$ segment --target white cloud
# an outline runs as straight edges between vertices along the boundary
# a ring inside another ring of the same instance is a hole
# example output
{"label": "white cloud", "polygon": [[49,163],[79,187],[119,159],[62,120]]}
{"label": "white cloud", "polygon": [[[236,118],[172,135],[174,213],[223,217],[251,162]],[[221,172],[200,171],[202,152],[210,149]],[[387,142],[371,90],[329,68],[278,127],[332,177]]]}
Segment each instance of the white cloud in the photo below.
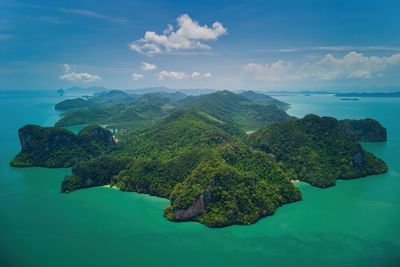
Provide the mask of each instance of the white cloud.
{"label": "white cloud", "polygon": [[164,71],[159,72],[158,76],[159,80],[162,80],[166,78],[178,80],[189,78],[198,78],[203,77],[207,78],[211,77],[211,73],[208,72],[204,73],[199,72],[195,71],[191,73],[181,72],[172,71],[168,71],[164,70]]}
{"label": "white cloud", "polygon": [[167,78],[179,80],[189,77],[188,76],[185,72],[166,71],[161,71],[159,74],[159,79],[162,80],[165,78]]}
{"label": "white cloud", "polygon": [[142,66],[141,68],[146,71],[153,70],[157,69],[157,66],[155,64],[145,63],[147,62],[142,62]]}
{"label": "white cloud", "polygon": [[191,75],[191,77],[197,77],[201,76],[201,73],[195,71],[195,73],[194,71]]}
{"label": "white cloud", "polygon": [[101,80],[101,77],[95,74],[92,74],[84,72],[79,73],[75,72],[68,72],[70,73],[66,73],[60,76],[59,79],[69,81],[76,81],[87,82],[91,82]]}
{"label": "white cloud", "polygon": [[252,72],[256,74],[254,78],[261,80],[266,80],[272,82],[292,80],[296,78],[293,72],[293,63],[287,63],[281,60],[271,64],[267,64],[263,65],[264,64],[250,63],[243,68],[245,72]]}
{"label": "white cloud", "polygon": [[135,73],[132,73],[132,79],[136,81],[144,78],[144,75]]}
{"label": "white cloud", "polygon": [[72,67],[68,64],[64,64],[63,66],[64,70],[64,73],[67,73],[71,71]]}
{"label": "white cloud", "polygon": [[85,72],[78,72],[72,71],[74,67],[68,64],[64,64],[63,67],[63,72],[65,73],[60,76],[59,75],[59,79],[67,81],[78,82],[92,82],[96,81],[101,80],[101,77],[100,76],[96,74],[92,74]]}
{"label": "white cloud", "polygon": [[255,79],[264,80],[271,82],[279,82],[299,80],[316,80],[314,81],[341,79],[352,79],[356,78],[361,79],[369,79],[377,77],[382,77],[386,69],[394,65],[400,64],[400,53],[385,57],[371,56],[369,57],[353,51],[341,57],[336,57],[331,54],[328,54],[316,62],[308,63],[297,65],[291,62],[285,62],[281,60],[271,64],[264,64],[250,63],[244,66],[243,70],[248,73],[253,73]]}
{"label": "white cloud", "polygon": [[214,22],[210,28],[206,25],[200,26],[198,22],[189,17],[186,13],[177,18],[178,28],[175,32],[172,25],[168,25],[166,30],[162,34],[158,34],[152,31],[146,31],[144,37],[131,43],[129,47],[136,52],[148,54],[155,54],[165,52],[177,51],[193,49],[207,49],[211,48],[206,44],[203,41],[216,40],[222,35],[227,34],[227,29],[219,22]]}

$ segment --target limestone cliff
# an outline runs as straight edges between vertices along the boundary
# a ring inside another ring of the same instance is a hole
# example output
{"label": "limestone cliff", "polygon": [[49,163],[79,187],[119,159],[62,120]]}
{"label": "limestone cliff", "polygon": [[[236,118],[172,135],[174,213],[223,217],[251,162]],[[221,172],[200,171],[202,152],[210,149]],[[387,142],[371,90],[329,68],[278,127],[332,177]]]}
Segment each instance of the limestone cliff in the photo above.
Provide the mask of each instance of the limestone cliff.
{"label": "limestone cliff", "polygon": [[387,139],[387,132],[385,128],[377,121],[373,119],[367,118],[368,119],[356,120],[340,120],[339,123],[344,132],[351,136],[355,137],[357,141],[372,142],[385,142]]}
{"label": "limestone cliff", "polygon": [[186,209],[178,209],[174,211],[174,220],[179,221],[189,220],[194,218],[200,215],[205,212],[205,203],[203,193],[193,204]]}
{"label": "limestone cliff", "polygon": [[111,132],[99,126],[89,126],[81,130],[77,135],[70,131],[63,128],[55,127],[43,127],[35,125],[26,125],[18,130],[21,147],[21,151],[11,162],[11,166],[22,167],[36,166],[51,167],[70,167],[80,160],[85,160],[100,154],[113,146],[113,138]]}

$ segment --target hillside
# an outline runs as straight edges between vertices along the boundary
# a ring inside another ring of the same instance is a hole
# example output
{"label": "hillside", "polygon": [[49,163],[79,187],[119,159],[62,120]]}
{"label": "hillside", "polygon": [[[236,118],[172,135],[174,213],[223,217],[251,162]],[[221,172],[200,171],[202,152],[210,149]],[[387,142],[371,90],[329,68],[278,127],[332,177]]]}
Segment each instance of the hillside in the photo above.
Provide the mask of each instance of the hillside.
{"label": "hillside", "polygon": [[255,92],[250,90],[251,91],[245,91],[239,94],[242,96],[248,99],[253,101],[254,103],[266,105],[274,105],[279,108],[285,111],[291,106],[289,104],[278,100],[270,96],[264,94],[258,93]]}
{"label": "hillside", "polygon": [[[107,161],[102,157],[77,164],[73,169],[73,175],[65,179],[62,190],[67,192],[92,185],[106,184],[111,183],[125,191],[132,191],[170,198],[171,204],[165,211],[165,216],[172,220],[195,220],[213,227],[218,227],[234,224],[246,224],[253,223],[261,217],[272,214],[280,205],[301,199],[300,191],[294,187],[289,178],[281,169],[272,156],[259,151],[254,150],[240,141],[239,136],[245,136],[240,131],[195,111],[189,110],[183,110],[173,114],[158,125],[155,129],[149,130],[142,134],[133,136],[120,144],[119,150],[108,156],[108,161],[117,163],[111,167],[103,162]],[[114,170],[114,166],[124,166],[123,159],[131,158],[127,166],[114,172],[106,180],[102,170],[107,171]]]}
{"label": "hillside", "polygon": [[[85,106],[64,112],[61,119],[58,121],[57,126],[63,126],[94,123],[118,126],[124,128],[147,128],[154,125],[155,122],[159,121],[180,108],[193,109],[208,114],[217,119],[226,123],[234,125],[246,131],[255,130],[269,123],[284,120],[290,118],[286,113],[275,105],[258,104],[247,98],[228,91],[220,91],[206,95],[194,96],[187,96],[178,92],[172,93],[166,92],[154,93],[150,93],[134,97],[123,92],[117,91],[112,91],[99,93],[89,100],[90,105]],[[275,99],[274,103],[283,103]],[[66,105],[64,101],[58,105]]]}
{"label": "hillside", "polygon": [[35,125],[26,125],[18,131],[21,147],[21,152],[17,154],[10,164],[16,167],[28,167],[35,166],[56,168],[63,167],[73,167],[77,162],[101,155],[110,152],[115,146],[111,132],[99,126],[89,126],[84,128],[77,134],[65,129],[56,127],[43,127]]}
{"label": "hillside", "polygon": [[190,96],[183,100],[182,105],[208,114],[216,118],[221,121],[234,125],[246,131],[255,130],[269,123],[284,120],[291,118],[284,111],[274,105],[268,105],[258,104],[240,95],[225,90],[205,95],[197,96]]}
{"label": "hillside", "polygon": [[57,122],[56,126],[63,126],[95,123],[100,124],[117,125],[121,127],[140,128],[148,128],[156,121],[167,115],[172,110],[174,110],[173,99],[182,97],[181,95],[164,93],[151,93],[140,96],[129,95],[122,92],[108,92],[110,93],[97,95],[89,100],[90,106],[75,109],[64,112],[61,119]]}
{"label": "hillside", "polygon": [[248,137],[248,141],[254,148],[259,149],[267,153],[271,153],[275,155],[277,160],[283,163],[286,170],[294,175],[298,179],[309,183],[318,187],[327,187],[335,185],[337,179],[349,179],[361,177],[369,175],[382,173],[387,171],[387,167],[385,163],[368,152],[364,150],[354,137],[347,134],[343,130],[338,120],[330,117],[319,117],[315,115],[308,115],[301,119],[276,123],[263,128]]}
{"label": "hillside", "polygon": [[368,119],[356,120],[351,120],[347,119],[345,120],[340,120],[339,123],[341,127],[348,135],[353,136],[356,140],[360,141],[369,142],[385,142],[387,139],[387,132],[385,128],[377,121],[373,119],[367,118]]}
{"label": "hillside", "polygon": [[86,107],[90,105],[90,102],[81,98],[77,98],[73,99],[68,99],[61,102],[55,105],[55,110],[66,110],[70,109],[81,108]]}

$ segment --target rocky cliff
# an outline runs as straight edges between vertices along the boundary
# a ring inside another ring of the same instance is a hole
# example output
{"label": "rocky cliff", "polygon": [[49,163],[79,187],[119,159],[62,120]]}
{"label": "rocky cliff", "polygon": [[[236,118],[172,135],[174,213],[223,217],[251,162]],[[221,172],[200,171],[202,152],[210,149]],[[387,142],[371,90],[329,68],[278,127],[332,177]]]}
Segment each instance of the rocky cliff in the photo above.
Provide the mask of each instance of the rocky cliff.
{"label": "rocky cliff", "polygon": [[21,151],[11,162],[11,166],[22,167],[36,166],[51,167],[72,167],[77,161],[87,159],[99,155],[103,152],[111,148],[114,144],[113,140],[112,133],[105,129],[99,126],[89,126],[81,130],[77,135],[70,131],[63,128],[55,127],[43,127],[35,125],[26,125],[18,130],[21,147]]}
{"label": "rocky cliff", "polygon": [[178,209],[174,211],[173,219],[177,221],[181,221],[188,220],[192,219],[200,215],[205,212],[205,205],[203,193],[191,206],[186,209]]}
{"label": "rocky cliff", "polygon": [[344,132],[360,141],[369,142],[385,142],[387,139],[387,132],[385,128],[377,121],[373,119],[367,118],[368,119],[356,120],[340,120],[339,123]]}

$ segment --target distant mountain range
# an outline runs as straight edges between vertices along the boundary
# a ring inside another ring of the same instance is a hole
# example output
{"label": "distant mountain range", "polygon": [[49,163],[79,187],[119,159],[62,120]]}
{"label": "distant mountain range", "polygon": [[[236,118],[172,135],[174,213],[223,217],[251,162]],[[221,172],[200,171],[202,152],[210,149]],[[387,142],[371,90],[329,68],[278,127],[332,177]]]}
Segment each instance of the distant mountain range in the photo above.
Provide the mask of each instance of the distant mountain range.
{"label": "distant mountain range", "polygon": [[341,93],[335,94],[335,96],[340,97],[400,97],[400,91],[396,92],[373,92],[369,93],[363,92],[361,93],[357,92],[345,93]]}
{"label": "distant mountain range", "polygon": [[[278,91],[272,90],[252,90],[255,92],[260,94],[269,95],[284,95],[301,94],[305,95],[326,94],[331,94],[340,97],[400,97],[400,88],[394,87],[387,87],[383,88],[372,88],[366,89],[362,92],[340,92],[337,90],[301,90],[297,91],[279,90]],[[60,89],[56,92],[61,92],[61,90],[66,93],[71,92],[98,93],[102,92],[117,91],[123,91],[129,94],[141,95],[149,93],[182,93],[186,95],[200,95],[213,93],[221,90],[214,89],[208,88],[189,88],[173,89],[166,87],[163,86],[159,87],[148,87],[136,89],[113,89],[102,87],[72,87],[64,90]],[[242,93],[248,91],[247,89],[242,89],[238,90],[234,90],[235,93]]]}
{"label": "distant mountain range", "polygon": [[[198,95],[207,94],[215,92],[220,90],[204,88],[199,88],[177,89],[173,89],[165,87],[148,87],[136,89],[113,89],[102,87],[72,87],[62,91],[67,92],[77,92],[81,91],[86,93],[88,92],[97,93],[101,92],[118,90],[119,91],[123,91],[129,94],[136,94],[140,95],[148,93],[158,93],[162,92],[167,93],[174,93],[178,92],[183,93],[187,95]],[[57,92],[61,91],[63,89],[59,89]]]}

